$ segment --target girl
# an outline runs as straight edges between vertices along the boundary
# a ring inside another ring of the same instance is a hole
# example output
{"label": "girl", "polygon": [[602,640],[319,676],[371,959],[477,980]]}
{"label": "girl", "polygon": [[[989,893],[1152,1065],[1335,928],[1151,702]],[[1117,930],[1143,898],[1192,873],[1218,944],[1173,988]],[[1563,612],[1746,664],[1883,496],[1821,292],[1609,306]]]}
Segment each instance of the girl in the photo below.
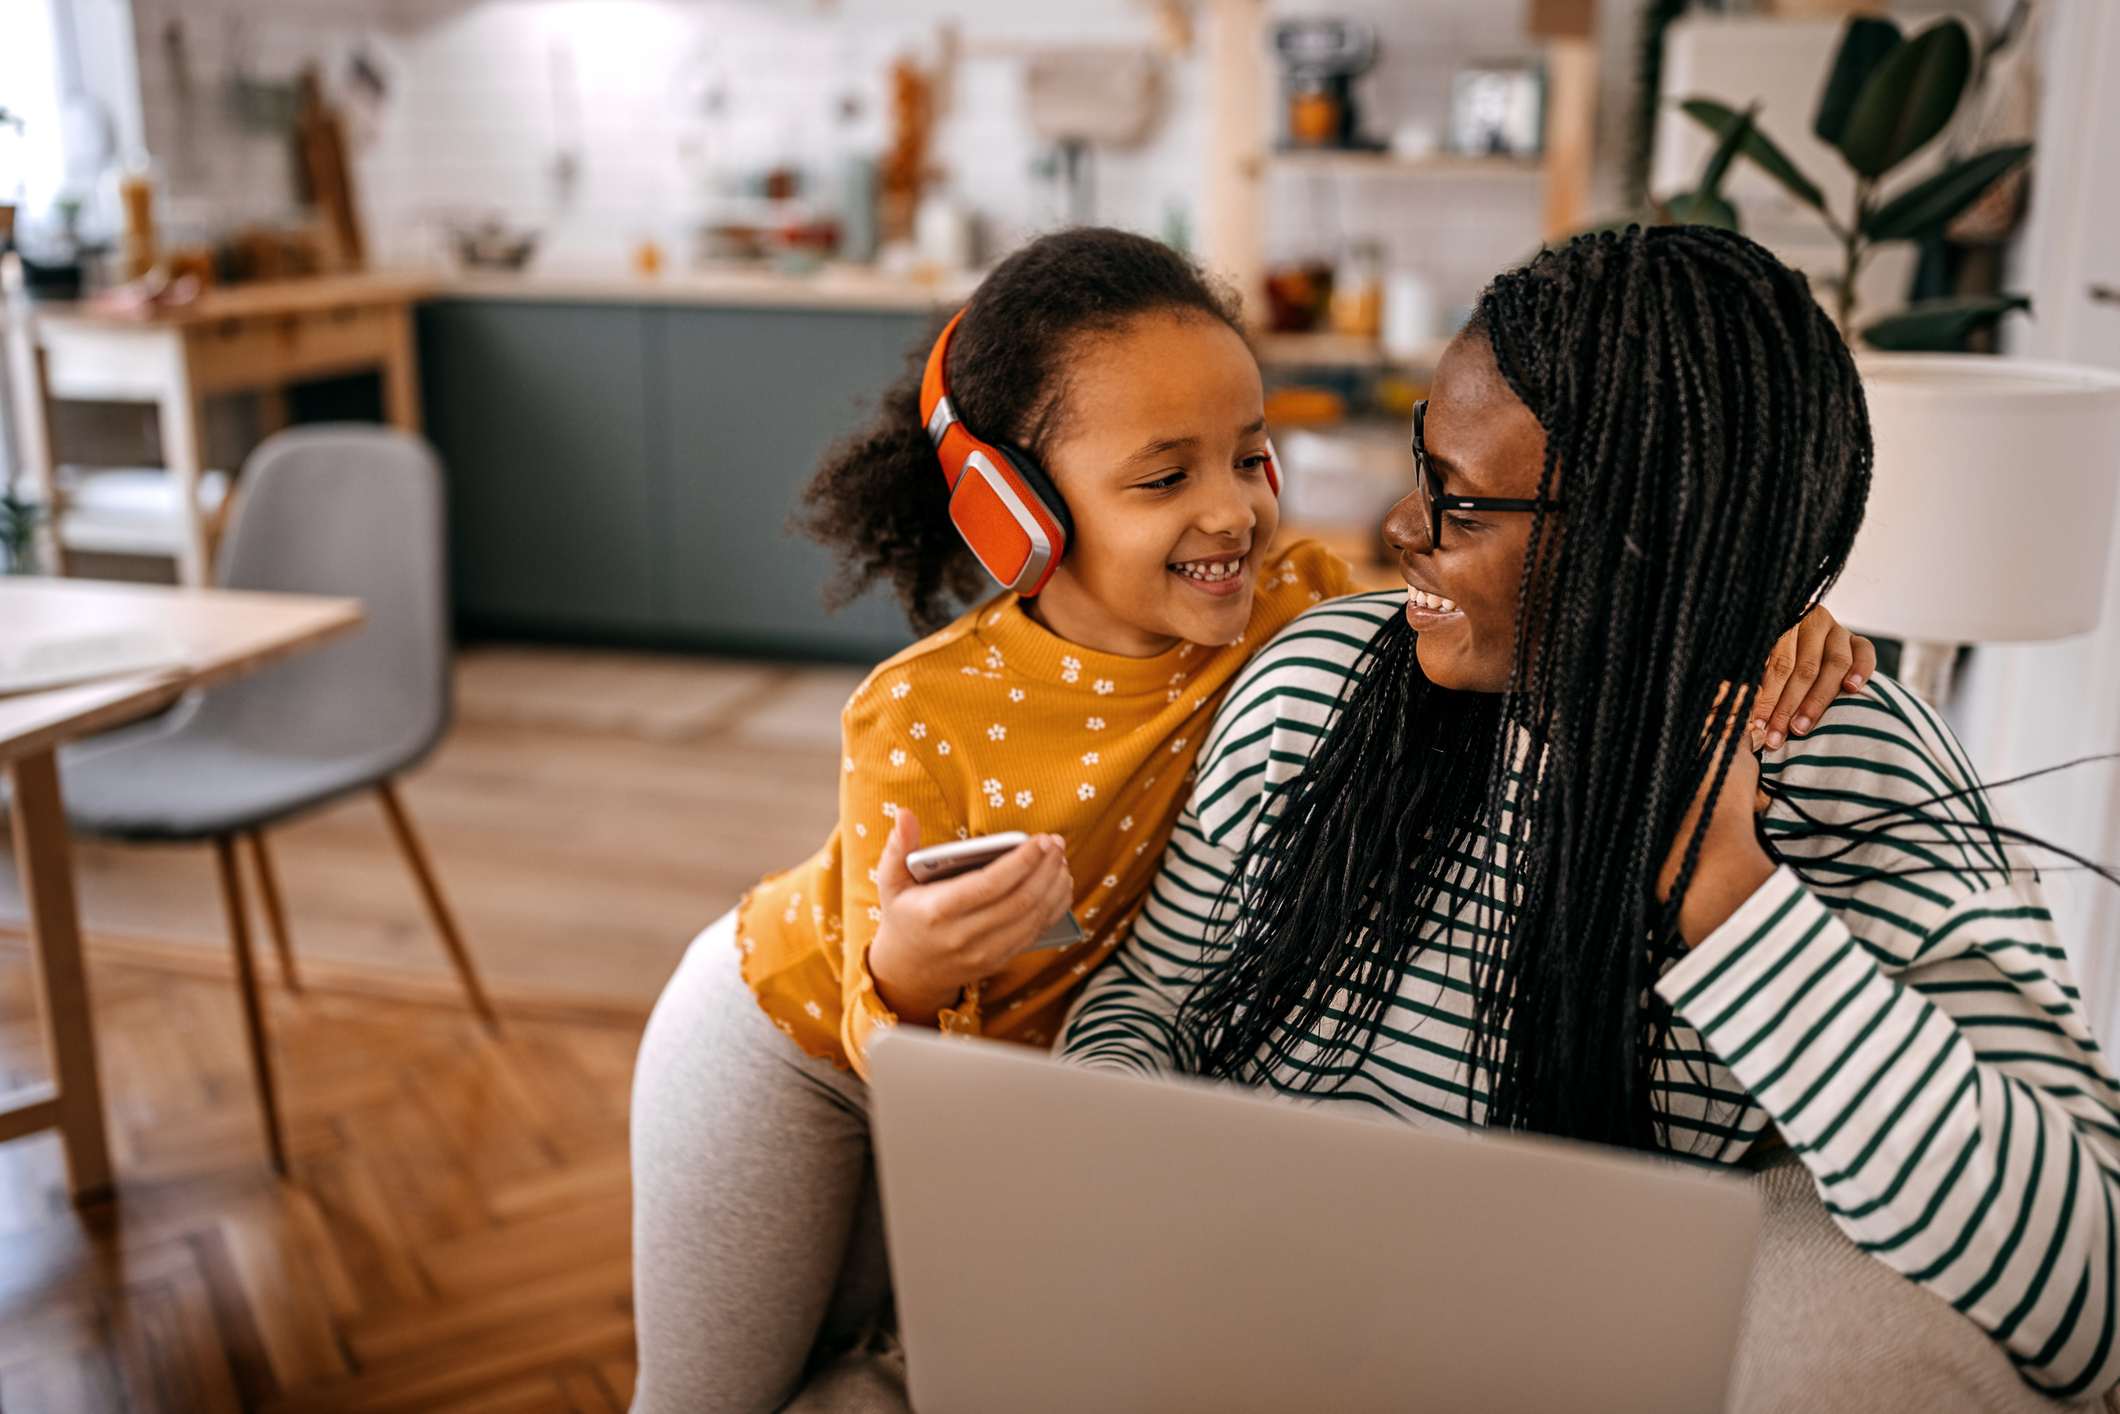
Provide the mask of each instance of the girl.
{"label": "girl", "polygon": [[[1173,848],[1130,942],[1083,996],[1063,1046],[1089,1063],[1222,1076],[1408,1117],[1513,1128],[1730,1162],[1785,1139],[1830,1213],[1865,1307],[1850,1311],[1813,1288],[1770,1310],[1755,1285],[1750,1322],[1804,1333],[1765,1353],[1754,1383],[1811,1391],[1802,1407],[1965,1408],[1973,1388],[2081,1399],[2120,1380],[2115,1308],[2120,1091],[2085,1022],[2033,874],[1938,717],[1886,678],[1833,704],[1816,736],[1770,749],[1763,775],[1773,806],[1754,820],[1762,766],[1741,731],[1750,662],[1840,571],[1862,514],[1870,466],[1868,422],[1852,359],[1800,276],[1739,235],[1687,226],[1584,239],[1496,280],[1444,359],[1414,435],[1422,487],[1386,520],[1409,593],[1354,597],[1306,614],[1254,663],[1222,709]],[[1931,1362],[1876,1342],[1940,1324],[1969,1334]],[[1609,691],[1613,663],[1644,681],[1639,694]],[[1916,1284],[1880,1282],[1859,1249]],[[1955,1360],[1965,1382],[1946,1389],[1936,1371]]]}
{"label": "girl", "polygon": [[[806,1360],[860,1323],[885,1290],[869,1159],[864,1050],[879,1027],[908,1023],[1046,1046],[1081,983],[1124,938],[1154,876],[1216,703],[1243,662],[1300,611],[1348,591],[1345,566],[1311,543],[1268,554],[1279,519],[1259,375],[1230,303],[1181,255],[1117,230],[1076,229],[1037,241],[992,271],[955,325],[925,398],[917,375],[886,393],[876,425],[831,456],[807,492],[811,532],[840,551],[848,597],[880,579],[894,584],[917,628],[936,628],[983,580],[949,516],[950,486],[930,435],[945,400],[965,429],[1014,447],[1056,486],[1074,527],[1055,571],[1034,598],[1004,592],[876,669],[846,706],[839,828],[814,860],[765,882],[695,943],[657,1006],[639,1055],[634,1108],[636,1311],[641,1363],[637,1411],[778,1409],[803,1380]],[[1808,664],[1786,683],[1780,718],[1810,714],[1874,661],[1821,616],[1784,649]],[[1013,830],[1032,838],[987,869],[943,883],[914,885],[904,859],[918,844]],[[1071,908],[1085,936],[1066,948],[1034,949],[1041,931]]]}

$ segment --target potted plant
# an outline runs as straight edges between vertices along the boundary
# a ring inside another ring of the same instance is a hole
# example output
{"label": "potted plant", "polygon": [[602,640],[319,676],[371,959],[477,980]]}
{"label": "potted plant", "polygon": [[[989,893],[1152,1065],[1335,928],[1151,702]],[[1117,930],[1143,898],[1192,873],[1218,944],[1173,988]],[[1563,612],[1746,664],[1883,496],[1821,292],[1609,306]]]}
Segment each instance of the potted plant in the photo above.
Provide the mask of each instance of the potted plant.
{"label": "potted plant", "polygon": [[[1972,41],[1962,21],[1948,17],[1909,37],[1888,17],[1857,16],[1847,26],[1813,120],[1813,132],[1842,156],[1854,179],[1849,209],[1836,213],[1819,188],[1754,121],[1756,114],[1701,96],[1683,102],[1683,110],[1719,137],[1697,188],[1669,202],[1670,217],[1737,228],[1737,212],[1721,194],[1721,183],[1735,157],[1743,156],[1774,179],[1798,202],[1814,211],[1840,243],[1843,264],[1834,284],[1836,320],[1852,345],[1857,332],[1857,278],[1877,245],[1890,241],[1922,241],[1934,237],[2032,154],[2028,142],[1994,146],[1952,163],[1933,176],[1885,195],[1886,180],[1945,130],[1973,79]],[[1990,326],[2012,310],[2029,309],[2028,298],[2007,293],[1922,300],[1860,329],[1860,337],[1874,348],[1902,351],[1952,350],[1973,330]]]}

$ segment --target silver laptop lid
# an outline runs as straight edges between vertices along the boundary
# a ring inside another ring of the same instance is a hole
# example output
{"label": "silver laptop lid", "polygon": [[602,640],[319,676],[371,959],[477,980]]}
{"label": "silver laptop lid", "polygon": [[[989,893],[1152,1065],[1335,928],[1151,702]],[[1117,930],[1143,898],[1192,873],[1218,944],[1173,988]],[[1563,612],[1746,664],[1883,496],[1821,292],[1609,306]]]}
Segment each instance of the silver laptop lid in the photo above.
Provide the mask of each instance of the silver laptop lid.
{"label": "silver laptop lid", "polygon": [[1199,1082],[1160,1082],[1060,1066],[1026,1048],[894,1032],[872,1054],[877,1161],[913,1404],[923,1414],[1124,1414],[1400,1411],[1708,1411],[1722,1408],[1760,1211],[1751,1187],[1732,1177],[1565,1142],[1496,1134],[1438,1133]]}

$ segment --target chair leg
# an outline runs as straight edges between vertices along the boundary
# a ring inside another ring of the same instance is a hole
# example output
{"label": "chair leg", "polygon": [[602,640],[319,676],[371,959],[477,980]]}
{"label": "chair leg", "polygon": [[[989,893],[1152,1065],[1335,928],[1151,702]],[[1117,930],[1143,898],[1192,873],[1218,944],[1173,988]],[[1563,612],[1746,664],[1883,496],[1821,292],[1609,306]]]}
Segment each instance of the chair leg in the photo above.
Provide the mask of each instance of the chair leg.
{"label": "chair leg", "polygon": [[473,1010],[482,1020],[489,1034],[499,1034],[499,1019],[486,996],[427,856],[397,793],[394,781],[385,779],[376,788],[393,833],[408,862],[434,924],[455,967]]}
{"label": "chair leg", "polygon": [[255,1080],[262,1110],[268,1146],[274,1170],[284,1177],[287,1169],[267,1034],[250,942],[248,921],[233,836],[218,836],[214,841],[219,877],[228,921],[248,1034]]}
{"label": "chair leg", "polygon": [[245,834],[258,882],[266,919],[278,962],[282,982],[289,992],[297,993],[301,991],[283,899],[262,829]]}

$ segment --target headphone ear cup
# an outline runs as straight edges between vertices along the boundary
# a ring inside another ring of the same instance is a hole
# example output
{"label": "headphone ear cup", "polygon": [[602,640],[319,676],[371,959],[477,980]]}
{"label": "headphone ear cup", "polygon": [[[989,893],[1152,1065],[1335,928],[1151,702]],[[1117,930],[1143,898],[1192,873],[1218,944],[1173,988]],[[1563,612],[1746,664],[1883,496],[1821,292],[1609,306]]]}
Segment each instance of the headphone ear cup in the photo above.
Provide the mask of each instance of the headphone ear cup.
{"label": "headphone ear cup", "polygon": [[1014,447],[996,444],[995,449],[1005,457],[1011,469],[1029,490],[1033,492],[1057,524],[1064,538],[1061,546],[1055,547],[1054,559],[1056,563],[1065,552],[1066,543],[1072,541],[1075,533],[1072,519],[1065,502],[1044,472],[1028,454]]}

